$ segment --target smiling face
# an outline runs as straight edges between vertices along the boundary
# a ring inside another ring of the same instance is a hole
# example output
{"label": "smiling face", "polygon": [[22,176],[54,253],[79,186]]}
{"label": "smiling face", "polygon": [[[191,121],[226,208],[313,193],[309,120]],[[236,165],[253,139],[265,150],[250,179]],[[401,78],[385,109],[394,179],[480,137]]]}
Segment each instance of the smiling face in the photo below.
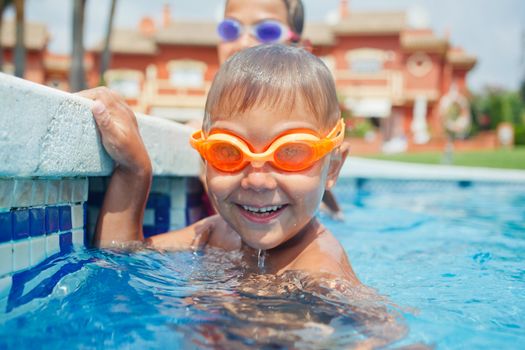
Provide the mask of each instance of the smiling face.
{"label": "smiling face", "polygon": [[[328,68],[316,57],[302,49],[276,44],[259,46],[243,50],[228,60],[219,70],[210,88],[206,103],[203,130],[205,138],[215,131],[224,131],[240,138],[250,145],[252,153],[264,152],[276,138],[291,130],[306,129],[319,137],[326,137],[339,121],[340,113],[334,81]],[[246,244],[257,249],[270,249],[276,247],[302,232],[307,232],[325,190],[334,184],[342,163],[339,147],[335,149],[303,171],[289,172],[275,168],[271,163],[255,161],[235,172],[222,172],[210,165],[206,164],[206,180],[209,196],[218,212],[241,237]]]}
{"label": "smiling face", "polygon": [[[245,26],[251,26],[264,20],[272,19],[287,26],[287,10],[283,0],[228,0],[226,5],[224,18],[234,19]],[[245,48],[252,47],[260,44],[254,36],[246,30],[238,39],[230,42],[220,42],[218,46],[218,54],[220,64],[224,63],[227,59],[235,53]]]}
{"label": "smiling face", "polygon": [[[245,243],[256,249],[270,249],[278,246],[307,229],[320,203],[330,178],[330,154],[307,169],[299,172],[287,172],[276,169],[268,163],[258,164],[250,164],[240,171],[233,173],[224,173],[208,165],[206,169],[207,184],[210,197],[219,213],[240,236]],[[296,103],[294,108],[289,110],[266,108],[259,106],[227,118],[211,118],[210,133],[217,129],[226,130],[248,141],[252,146],[254,152],[263,152],[275,138],[291,129],[307,129],[317,132],[320,128],[319,122],[311,115],[311,111],[305,109],[301,103]]]}

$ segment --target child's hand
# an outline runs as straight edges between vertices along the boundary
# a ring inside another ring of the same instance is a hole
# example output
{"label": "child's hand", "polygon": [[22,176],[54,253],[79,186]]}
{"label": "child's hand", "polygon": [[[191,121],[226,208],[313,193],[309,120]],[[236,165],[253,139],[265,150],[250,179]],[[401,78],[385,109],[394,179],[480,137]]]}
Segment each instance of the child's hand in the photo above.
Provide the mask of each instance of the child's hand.
{"label": "child's hand", "polygon": [[151,162],[139,132],[135,115],[121,97],[116,93],[104,87],[96,88],[79,92],[78,95],[91,99],[95,101],[92,110],[96,123],[100,131],[103,144],[107,152],[122,170],[136,175],[151,174]]}
{"label": "child's hand", "polygon": [[151,184],[152,168],[150,159],[139,132],[135,115],[119,95],[106,88],[100,87],[94,89],[82,91],[79,95],[95,101],[92,111],[101,134],[103,144],[106,150],[117,164],[108,186],[98,219],[94,242],[98,246],[113,246],[132,241],[143,241],[142,224],[146,204]]}

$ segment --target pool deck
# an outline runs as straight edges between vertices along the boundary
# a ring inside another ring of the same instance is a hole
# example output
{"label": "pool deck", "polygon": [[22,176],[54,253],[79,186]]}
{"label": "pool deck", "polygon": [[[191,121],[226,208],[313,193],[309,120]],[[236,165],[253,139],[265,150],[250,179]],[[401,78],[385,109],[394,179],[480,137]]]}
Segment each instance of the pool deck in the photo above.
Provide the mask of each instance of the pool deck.
{"label": "pool deck", "polygon": [[525,183],[525,171],[488,168],[421,164],[407,163],[360,158],[361,157],[349,157],[342,168],[340,175],[342,177],[389,179],[426,180],[440,180],[502,182]]}

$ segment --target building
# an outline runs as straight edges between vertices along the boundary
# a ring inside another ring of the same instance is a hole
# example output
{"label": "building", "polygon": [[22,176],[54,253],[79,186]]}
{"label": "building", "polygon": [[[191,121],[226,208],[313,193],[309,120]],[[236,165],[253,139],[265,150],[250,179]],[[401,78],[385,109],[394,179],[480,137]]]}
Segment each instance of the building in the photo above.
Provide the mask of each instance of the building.
{"label": "building", "polygon": [[[466,76],[476,63],[476,58],[453,46],[446,37],[439,37],[429,29],[414,29],[409,26],[406,12],[353,12],[349,8],[346,0],[340,0],[339,21],[335,24],[317,23],[306,23],[304,36],[312,41],[313,52],[324,60],[333,73],[343,107],[354,117],[373,121],[380,131],[385,151],[396,150],[400,140],[410,140],[415,143],[426,143],[433,137],[442,137],[444,133],[442,118],[452,115],[451,122],[459,129],[462,121],[468,120],[469,109],[467,95]],[[136,29],[114,28],[111,44],[112,56],[110,68],[105,74],[104,80],[108,86],[120,92],[135,110],[184,122],[202,117],[206,94],[219,65],[216,50],[218,39],[213,22],[185,22],[172,19],[170,7],[166,4],[160,24],[149,18],[142,19]],[[54,56],[44,51],[43,73],[37,76],[31,73],[30,79],[61,87],[67,87],[67,59]],[[89,85],[96,86],[100,80],[99,71],[102,43],[89,52],[87,74]]]}
{"label": "building", "polygon": [[[40,23],[26,23],[24,36],[26,51],[25,78],[40,83],[46,83],[46,73],[47,69],[45,65],[45,59],[49,38],[49,34],[45,25]],[[14,52],[16,33],[16,28],[14,20],[3,22],[1,34],[1,40],[4,51],[3,53],[4,63],[3,71],[14,75],[15,67],[13,63],[14,59]]]}

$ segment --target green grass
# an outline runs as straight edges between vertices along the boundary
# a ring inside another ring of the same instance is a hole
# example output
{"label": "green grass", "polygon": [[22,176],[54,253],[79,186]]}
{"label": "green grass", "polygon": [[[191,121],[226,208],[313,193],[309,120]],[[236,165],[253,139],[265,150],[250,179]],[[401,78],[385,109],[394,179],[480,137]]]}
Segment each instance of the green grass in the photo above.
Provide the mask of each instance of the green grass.
{"label": "green grass", "polygon": [[[492,151],[454,152],[452,165],[479,167],[483,167],[525,170],[525,145],[511,150],[504,149]],[[367,158],[395,161],[414,163],[433,164],[442,164],[443,157],[443,153],[433,152],[427,153],[398,154],[394,155],[377,155],[367,156]]]}

